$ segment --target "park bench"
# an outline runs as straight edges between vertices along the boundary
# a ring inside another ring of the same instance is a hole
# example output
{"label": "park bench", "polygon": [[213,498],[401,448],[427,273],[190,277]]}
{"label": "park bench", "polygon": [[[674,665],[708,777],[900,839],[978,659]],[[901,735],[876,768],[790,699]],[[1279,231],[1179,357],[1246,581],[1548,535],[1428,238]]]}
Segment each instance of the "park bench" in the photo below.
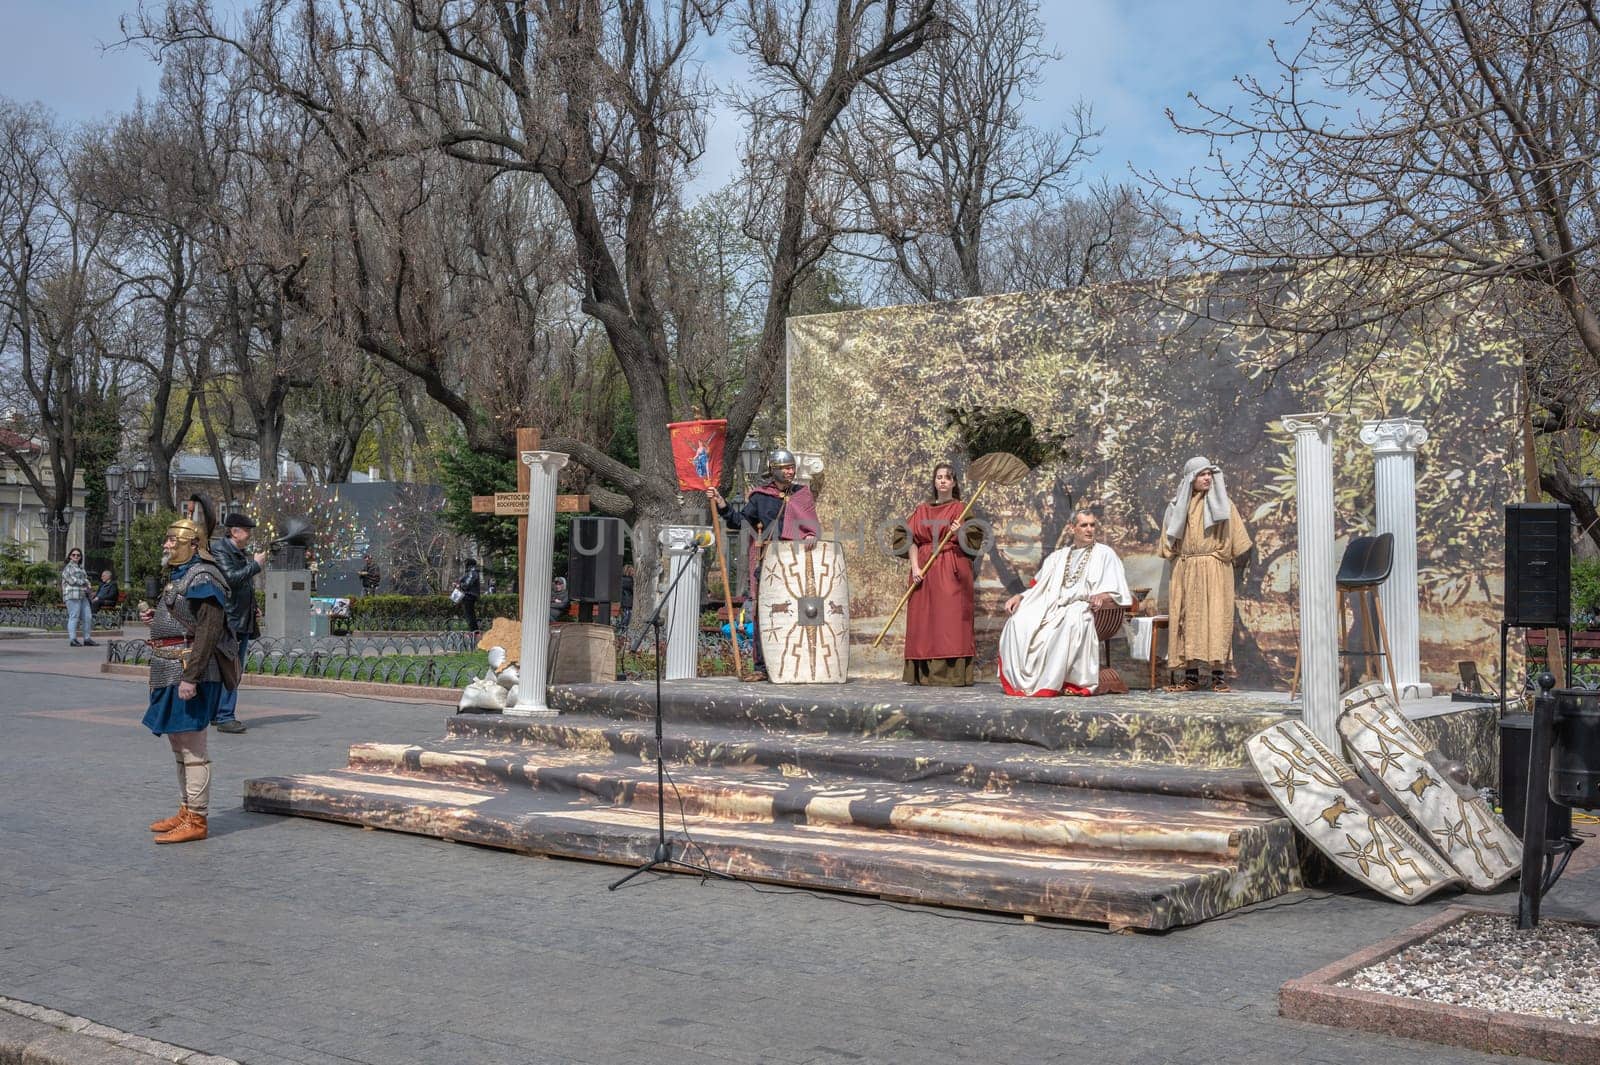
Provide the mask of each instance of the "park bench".
{"label": "park bench", "polygon": [[[1582,630],[1572,633],[1573,666],[1586,666],[1600,664],[1600,631],[1592,630]],[[1546,630],[1529,630],[1526,639],[1527,649],[1530,659],[1541,660],[1545,658],[1547,646]],[[1565,634],[1557,631],[1558,649],[1564,653],[1565,649]]]}
{"label": "park bench", "polygon": [[26,589],[0,589],[0,606],[24,606],[28,604],[30,599],[30,592]]}

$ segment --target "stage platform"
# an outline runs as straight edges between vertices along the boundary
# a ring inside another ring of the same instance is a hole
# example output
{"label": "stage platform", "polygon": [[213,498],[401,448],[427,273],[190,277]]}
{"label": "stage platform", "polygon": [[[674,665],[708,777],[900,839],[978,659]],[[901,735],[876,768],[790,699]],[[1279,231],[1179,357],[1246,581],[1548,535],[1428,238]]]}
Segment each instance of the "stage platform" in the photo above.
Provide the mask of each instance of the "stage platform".
{"label": "stage platform", "polygon": [[[1243,739],[1294,711],[1279,694],[1139,692],[1086,699],[1008,699],[991,683],[964,689],[920,689],[893,682],[855,681],[842,685],[786,686],[720,680],[667,681],[663,686],[668,830],[690,858],[741,878],[942,905],[1152,929],[1188,924],[1295,889],[1301,876],[1296,834],[1244,761]],[[356,744],[341,770],[247,781],[245,808],[431,835],[511,850],[631,865],[647,860],[655,845],[654,684],[647,682],[552,687],[558,717],[532,718],[470,713],[449,717],[443,740],[423,745]]]}

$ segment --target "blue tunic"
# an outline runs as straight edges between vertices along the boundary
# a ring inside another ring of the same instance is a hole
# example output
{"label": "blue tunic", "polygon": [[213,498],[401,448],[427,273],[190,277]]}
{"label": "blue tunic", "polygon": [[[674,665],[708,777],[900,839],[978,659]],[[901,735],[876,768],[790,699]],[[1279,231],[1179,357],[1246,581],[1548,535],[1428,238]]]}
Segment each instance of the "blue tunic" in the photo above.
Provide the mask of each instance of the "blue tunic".
{"label": "blue tunic", "polygon": [[196,696],[189,700],[179,699],[177,683],[150,692],[149,706],[142,722],[156,735],[204,730],[210,726],[216,717],[225,688],[220,681],[198,683]]}
{"label": "blue tunic", "polygon": [[[225,688],[220,681],[199,682],[195,697],[186,701],[179,698],[177,683],[151,691],[148,708],[142,723],[156,735],[205,730],[215,720]],[[204,584],[194,589],[198,594],[188,597],[197,607],[200,602],[211,600],[226,609],[226,600],[222,592],[212,584]],[[173,580],[181,579],[193,560],[173,572]],[[198,613],[197,609],[191,608],[191,613]]]}

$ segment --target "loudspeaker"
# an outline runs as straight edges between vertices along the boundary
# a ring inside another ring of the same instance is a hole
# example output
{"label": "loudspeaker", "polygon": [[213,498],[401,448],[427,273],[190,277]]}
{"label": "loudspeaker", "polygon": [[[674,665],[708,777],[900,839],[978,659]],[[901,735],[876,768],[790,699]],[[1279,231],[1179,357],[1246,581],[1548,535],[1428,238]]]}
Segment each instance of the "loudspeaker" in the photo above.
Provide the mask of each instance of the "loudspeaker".
{"label": "loudspeaker", "polygon": [[1509,626],[1535,628],[1569,625],[1570,619],[1571,511],[1566,504],[1507,504],[1505,544],[1505,621]]}
{"label": "loudspeaker", "polygon": [[567,578],[569,598],[576,603],[620,603],[625,525],[620,519],[607,517],[579,516],[573,519],[570,531]]}

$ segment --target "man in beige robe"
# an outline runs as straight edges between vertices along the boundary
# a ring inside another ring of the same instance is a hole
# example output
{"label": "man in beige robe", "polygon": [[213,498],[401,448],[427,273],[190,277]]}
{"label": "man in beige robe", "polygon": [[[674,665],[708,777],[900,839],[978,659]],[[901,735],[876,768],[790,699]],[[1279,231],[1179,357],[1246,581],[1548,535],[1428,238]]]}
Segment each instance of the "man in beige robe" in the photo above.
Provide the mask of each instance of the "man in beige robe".
{"label": "man in beige robe", "polygon": [[1160,546],[1161,557],[1175,560],[1169,586],[1169,663],[1184,662],[1184,680],[1168,690],[1194,691],[1202,689],[1200,670],[1210,663],[1210,691],[1229,691],[1225,673],[1231,654],[1235,602],[1234,572],[1254,546],[1237,509],[1228,498],[1221,469],[1200,456],[1186,462],[1173,500],[1165,516]]}

